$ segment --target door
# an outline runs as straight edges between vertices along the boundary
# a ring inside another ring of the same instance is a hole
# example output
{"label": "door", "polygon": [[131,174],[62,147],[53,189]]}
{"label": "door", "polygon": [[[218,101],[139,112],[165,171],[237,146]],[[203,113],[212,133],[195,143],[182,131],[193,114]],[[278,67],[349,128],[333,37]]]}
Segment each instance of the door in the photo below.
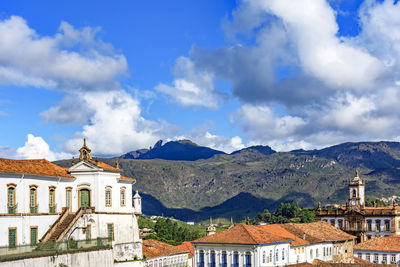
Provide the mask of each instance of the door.
{"label": "door", "polygon": [[78,192],[80,192],[80,207],[90,207],[90,191],[87,189],[82,189]]}
{"label": "door", "polygon": [[37,245],[37,229],[36,227],[32,227],[31,230],[31,246],[33,246]]}
{"label": "door", "polygon": [[9,248],[16,248],[16,230],[14,227],[13,229],[9,229]]}

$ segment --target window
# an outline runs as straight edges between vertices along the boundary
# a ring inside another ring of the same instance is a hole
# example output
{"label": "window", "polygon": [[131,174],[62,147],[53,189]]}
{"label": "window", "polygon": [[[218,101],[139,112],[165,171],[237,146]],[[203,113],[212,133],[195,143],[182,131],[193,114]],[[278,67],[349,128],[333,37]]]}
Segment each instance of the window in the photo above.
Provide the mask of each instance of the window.
{"label": "window", "polygon": [[378,263],[379,259],[379,255],[378,254],[374,254],[374,262],[377,263]]}
{"label": "window", "polygon": [[395,264],[396,262],[396,256],[397,255],[393,254],[391,256],[391,264]]}
{"label": "window", "polygon": [[89,223],[86,228],[85,235],[86,242],[87,241],[91,240],[91,226]]}
{"label": "window", "polygon": [[120,205],[122,206],[126,206],[126,193],[125,188],[121,188],[120,193]]}
{"label": "window", "polygon": [[49,189],[49,213],[54,213],[56,212],[55,197],[55,188],[54,186],[50,186]]}
{"label": "window", "polygon": [[338,220],[339,225],[339,229],[343,230],[343,220],[341,219]]}
{"label": "window", "polygon": [[17,229],[15,228],[8,228],[8,245],[9,243],[8,247],[11,248],[16,248],[17,240]]}
{"label": "window", "polygon": [[372,221],[371,220],[367,220],[367,231],[372,231]]}
{"label": "window", "polygon": [[357,196],[357,194],[356,189],[353,189],[353,196],[351,197],[356,198]]}
{"label": "window", "polygon": [[268,262],[272,262],[272,257],[273,251],[271,250],[270,249],[269,258]]}
{"label": "window", "polygon": [[8,184],[7,187],[7,201],[8,213],[11,214],[15,214],[16,212],[16,206],[17,208],[16,202],[16,198],[15,194],[16,184]]}
{"label": "window", "polygon": [[367,261],[371,261],[370,255],[368,252],[366,255],[366,259]]}
{"label": "window", "polygon": [[111,188],[107,187],[105,190],[105,206],[110,207],[112,206],[111,189]]}
{"label": "window", "polygon": [[376,220],[375,222],[376,226],[376,231],[380,232],[381,230],[381,221],[380,220]]}
{"label": "window", "polygon": [[398,221],[398,227],[400,230],[400,221]]}
{"label": "window", "polygon": [[310,250],[310,257],[312,260],[313,256],[313,252],[311,248]]}
{"label": "window", "polygon": [[[264,263],[266,263],[266,252],[265,251],[263,252],[262,261]],[[296,248],[295,251],[296,253]]]}
{"label": "window", "polygon": [[357,221],[357,230],[361,230],[361,222],[359,221]]}
{"label": "window", "polygon": [[[221,255],[221,267],[227,267],[227,255],[226,251],[223,251]],[[265,257],[265,253],[264,251],[264,255]]]}
{"label": "window", "polygon": [[279,261],[279,249],[276,249],[275,254],[275,261]]}
{"label": "window", "polygon": [[35,246],[37,245],[38,237],[38,227],[36,226],[34,226],[30,228],[30,242],[31,246]]}
{"label": "window", "polygon": [[285,250],[283,247],[282,252],[282,259],[284,262],[285,258]]}
{"label": "window", "polygon": [[158,267],[158,260],[155,260],[154,263],[154,267]]}
{"label": "window", "polygon": [[389,232],[390,230],[390,221],[389,220],[385,220],[385,231]]}
{"label": "window", "polygon": [[233,254],[233,267],[238,267],[239,265],[239,255],[237,251],[236,250]]}
{"label": "window", "polygon": [[199,267],[204,267],[204,251],[200,251],[199,254]]}
{"label": "window", "polygon": [[316,252],[316,258],[320,257],[319,256],[319,251],[317,247]]}
{"label": "window", "polygon": [[332,226],[335,226],[335,220],[333,219],[330,220]]}
{"label": "window", "polygon": [[361,253],[357,253],[357,257],[361,259],[362,258],[362,254]]}
{"label": "window", "polygon": [[251,267],[251,254],[250,252],[246,252],[245,259],[245,267]]}
{"label": "window", "polygon": [[215,251],[211,251],[210,254],[210,267],[215,267],[216,263],[215,265]]}
{"label": "window", "polygon": [[37,186],[35,185],[30,185],[29,188],[30,188],[29,193],[29,201],[30,213],[36,213],[38,212],[37,199]]}
{"label": "window", "polygon": [[109,240],[114,241],[114,227],[113,223],[108,223],[107,226],[107,235]]}
{"label": "window", "polygon": [[67,209],[71,211],[72,207],[72,189],[71,187],[67,187],[66,190],[66,207],[69,208]]}
{"label": "window", "polygon": [[387,254],[383,254],[383,259],[382,263],[385,264],[387,263]]}
{"label": "window", "polygon": [[323,251],[323,257],[327,256],[326,255],[326,248],[324,246]]}

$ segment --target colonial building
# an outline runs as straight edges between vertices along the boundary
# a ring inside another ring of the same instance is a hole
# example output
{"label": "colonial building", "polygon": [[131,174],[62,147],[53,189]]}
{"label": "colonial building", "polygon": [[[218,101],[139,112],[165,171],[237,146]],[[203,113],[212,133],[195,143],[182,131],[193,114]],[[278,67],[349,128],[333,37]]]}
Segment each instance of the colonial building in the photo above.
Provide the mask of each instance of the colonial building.
{"label": "colonial building", "polygon": [[380,264],[395,264],[398,266],[400,263],[400,236],[386,236],[384,237],[380,237],[372,239],[356,245],[354,251],[354,255],[359,258],[373,263]]}
{"label": "colonial building", "polygon": [[163,267],[167,266],[182,267],[188,267],[189,262],[188,257],[190,251],[184,248],[167,244],[159,241],[149,239],[151,240],[143,240],[143,254],[146,256],[145,267]]}
{"label": "colonial building", "polygon": [[139,236],[139,231],[137,221],[137,215],[141,214],[141,199],[138,193],[132,198],[132,187],[136,180],[132,178],[123,176],[117,161],[116,166],[111,166],[93,159],[85,140],[80,152],[79,161],[67,169],[54,164],[44,159],[24,160],[0,159],[0,247],[7,247],[11,248],[21,245],[35,245],[39,242],[94,239],[101,237],[107,237],[112,240],[114,260],[119,261],[131,260],[142,257],[142,242]]}
{"label": "colonial building", "polygon": [[247,267],[278,266],[306,262],[312,262],[317,259],[327,261],[348,262],[352,260],[353,252],[354,237],[324,222],[319,222],[315,223],[304,224],[260,225],[251,225],[239,224],[227,230],[208,236],[193,241],[194,247],[194,262],[196,267],[225,267],[229,266],[236,267],[243,266]]}
{"label": "colonial building", "polygon": [[317,216],[321,219],[320,220],[327,222],[336,227],[345,231],[350,234],[357,236],[357,242],[359,243],[374,237],[385,236],[389,236],[395,234],[400,234],[400,209],[394,202],[392,206],[384,207],[365,207],[365,183],[359,176],[357,171],[355,177],[349,181],[348,201],[346,205],[335,209],[331,209],[323,210],[319,203]]}

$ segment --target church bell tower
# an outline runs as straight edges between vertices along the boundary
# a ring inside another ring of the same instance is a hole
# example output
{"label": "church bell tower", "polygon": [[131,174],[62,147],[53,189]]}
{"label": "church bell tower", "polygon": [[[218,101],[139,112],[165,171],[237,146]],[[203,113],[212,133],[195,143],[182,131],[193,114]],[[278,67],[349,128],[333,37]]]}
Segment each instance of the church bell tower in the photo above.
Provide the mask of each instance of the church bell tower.
{"label": "church bell tower", "polygon": [[351,180],[349,182],[349,207],[353,207],[364,208],[365,204],[365,185],[364,181],[360,178],[357,170],[356,169],[355,177]]}
{"label": "church bell tower", "polygon": [[80,149],[80,151],[79,149],[80,155],[79,160],[82,161],[88,161],[92,160],[91,153],[90,155],[91,151],[87,146],[86,143],[86,139],[84,139],[84,141],[83,145]]}

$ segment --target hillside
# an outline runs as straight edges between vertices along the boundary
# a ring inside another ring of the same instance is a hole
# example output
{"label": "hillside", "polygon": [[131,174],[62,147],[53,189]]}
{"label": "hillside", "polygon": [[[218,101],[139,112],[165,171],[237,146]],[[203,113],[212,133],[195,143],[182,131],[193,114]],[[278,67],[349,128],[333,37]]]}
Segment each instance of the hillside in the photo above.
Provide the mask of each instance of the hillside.
{"label": "hillside", "polygon": [[[143,193],[143,211],[148,214],[163,214],[186,220],[205,220],[208,216],[242,219],[246,216],[252,216],[266,208],[274,210],[280,202],[294,201],[304,207],[314,207],[319,200],[323,203],[345,203],[347,196],[347,189],[348,181],[354,174],[355,168],[358,168],[361,177],[366,180],[366,197],[370,198],[400,194],[400,143],[394,142],[364,142],[360,143],[346,143],[319,150],[265,153],[266,149],[245,149],[229,155],[225,154],[217,154],[210,158],[193,161],[178,161],[155,159],[148,160],[120,159],[120,165],[124,170],[125,175],[137,178],[137,183],[134,187]],[[69,160],[56,163],[65,166],[71,164]],[[116,159],[103,159],[106,163],[113,164]]]}
{"label": "hillside", "polygon": [[200,159],[207,159],[217,154],[225,154],[224,152],[212,149],[207,147],[199,146],[189,140],[170,141],[163,145],[162,146],[163,141],[161,140],[155,144],[153,148],[147,149],[143,149],[132,151],[120,156],[121,159],[156,159],[175,160],[179,160],[194,161]]}

